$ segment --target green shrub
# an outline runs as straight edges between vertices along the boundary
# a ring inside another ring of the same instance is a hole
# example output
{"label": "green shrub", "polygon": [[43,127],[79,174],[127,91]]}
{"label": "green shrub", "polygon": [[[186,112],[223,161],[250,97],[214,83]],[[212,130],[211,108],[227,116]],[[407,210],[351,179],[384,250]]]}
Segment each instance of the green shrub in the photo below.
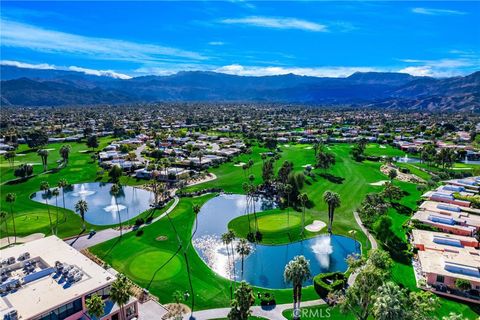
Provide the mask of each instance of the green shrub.
{"label": "green shrub", "polygon": [[340,272],[334,272],[332,273],[323,273],[318,275],[314,277],[314,287],[317,293],[321,298],[325,298],[329,292],[334,291],[340,290],[344,288],[346,281],[345,275]]}
{"label": "green shrub", "polygon": [[276,304],[275,297],[273,293],[266,292],[260,295],[261,305],[264,306],[269,306],[274,305]]}

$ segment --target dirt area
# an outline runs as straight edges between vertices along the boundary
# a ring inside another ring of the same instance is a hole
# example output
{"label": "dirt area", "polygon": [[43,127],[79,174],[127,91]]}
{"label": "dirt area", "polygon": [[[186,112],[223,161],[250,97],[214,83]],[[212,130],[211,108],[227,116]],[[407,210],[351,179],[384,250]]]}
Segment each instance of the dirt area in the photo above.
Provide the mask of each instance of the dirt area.
{"label": "dirt area", "polygon": [[427,182],[423,179],[415,175],[410,173],[411,174],[402,173],[397,167],[390,164],[385,164],[387,165],[382,165],[380,169],[382,173],[383,173],[388,176],[388,174],[392,169],[396,171],[397,172],[397,176],[395,179],[406,182],[417,183],[425,183]]}

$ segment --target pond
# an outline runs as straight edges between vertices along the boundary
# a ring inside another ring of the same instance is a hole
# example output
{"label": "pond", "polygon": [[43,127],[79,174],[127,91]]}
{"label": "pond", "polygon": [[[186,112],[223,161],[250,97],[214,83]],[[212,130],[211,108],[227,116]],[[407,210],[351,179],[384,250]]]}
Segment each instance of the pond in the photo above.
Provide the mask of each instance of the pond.
{"label": "pond", "polygon": [[[276,289],[288,288],[292,286],[284,282],[283,274],[285,265],[297,255],[304,255],[310,262],[310,267],[313,275],[329,272],[338,271],[343,272],[347,270],[348,266],[345,260],[349,255],[360,251],[360,244],[351,238],[335,235],[323,235],[314,238],[284,245],[252,245],[253,252],[245,258],[244,267],[244,280],[255,286]],[[241,280],[241,258],[235,253],[235,276],[229,266],[227,251],[221,240],[221,234],[227,232],[228,221],[246,213],[246,197],[242,195],[221,195],[206,202],[202,207],[198,217],[198,228],[193,240],[193,244],[199,255],[208,266],[221,276]],[[258,199],[255,203],[255,208],[257,212],[275,208],[275,203],[264,199]],[[313,284],[310,280],[306,285]]]}
{"label": "pond", "polygon": [[[90,183],[76,184],[69,186],[65,189],[65,207],[75,212],[75,204],[80,200],[85,200],[88,205],[88,210],[85,215],[85,220],[90,223],[96,225],[107,225],[118,224],[118,212],[122,222],[129,220],[137,216],[141,213],[151,208],[150,204],[153,202],[153,194],[145,190],[129,186],[122,186],[117,199],[118,207],[115,201],[115,197],[110,194],[111,183],[94,182],[96,183]],[[32,200],[43,203],[47,200],[48,204],[55,205],[55,198],[49,193],[47,196],[43,191],[38,191],[31,196]],[[63,207],[63,200],[61,188],[57,203],[59,207]]]}

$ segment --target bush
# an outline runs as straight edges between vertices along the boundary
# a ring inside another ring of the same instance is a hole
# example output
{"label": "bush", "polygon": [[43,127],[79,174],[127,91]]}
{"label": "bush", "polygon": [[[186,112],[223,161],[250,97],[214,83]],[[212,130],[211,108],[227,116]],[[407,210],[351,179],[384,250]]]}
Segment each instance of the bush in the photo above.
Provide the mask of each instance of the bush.
{"label": "bush", "polygon": [[142,236],[144,232],[143,229],[139,229],[136,233],[137,238],[138,237]]}
{"label": "bush", "polygon": [[271,306],[276,304],[275,297],[273,293],[266,292],[262,294],[261,294],[260,298],[261,302],[261,306]]}
{"label": "bush", "polygon": [[323,273],[318,275],[314,277],[314,287],[318,295],[322,298],[326,298],[329,292],[340,290],[345,287],[346,279],[344,274],[340,272],[335,272],[331,273]]}
{"label": "bush", "polygon": [[150,224],[152,222],[153,218],[154,217],[151,216],[147,217],[146,222],[148,224]]}
{"label": "bush", "polygon": [[400,172],[407,174],[410,174],[411,172],[409,168],[400,168]]}
{"label": "bush", "polygon": [[142,218],[138,218],[137,220],[136,218],[135,225],[136,226],[142,226],[140,225],[144,224],[144,219]]}

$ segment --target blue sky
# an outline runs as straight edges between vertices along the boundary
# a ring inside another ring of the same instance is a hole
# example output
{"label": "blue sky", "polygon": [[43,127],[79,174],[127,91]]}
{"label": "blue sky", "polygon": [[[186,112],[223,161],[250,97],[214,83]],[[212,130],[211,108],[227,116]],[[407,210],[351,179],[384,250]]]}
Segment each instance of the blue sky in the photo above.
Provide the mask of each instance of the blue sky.
{"label": "blue sky", "polygon": [[480,2],[417,2],[380,1],[328,2],[324,1],[276,2],[250,2],[237,0],[222,2],[197,1],[193,2],[1,2],[1,54],[2,64],[41,68],[71,69],[93,74],[104,74],[123,78],[148,74],[170,74],[182,70],[208,70],[233,74],[254,76],[293,73],[303,75],[340,77],[359,71],[392,71],[440,77],[467,74],[480,69]]}

